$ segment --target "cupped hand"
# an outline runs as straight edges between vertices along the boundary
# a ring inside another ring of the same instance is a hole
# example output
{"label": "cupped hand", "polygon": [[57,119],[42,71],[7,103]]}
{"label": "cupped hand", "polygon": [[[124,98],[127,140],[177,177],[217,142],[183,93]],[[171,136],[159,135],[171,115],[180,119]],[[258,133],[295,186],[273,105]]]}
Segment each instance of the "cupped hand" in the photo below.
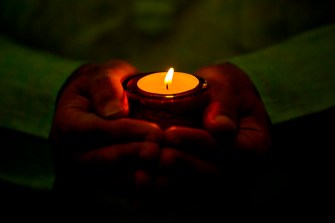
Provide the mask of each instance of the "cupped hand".
{"label": "cupped hand", "polygon": [[268,152],[271,142],[270,128],[271,124],[266,110],[260,96],[248,76],[240,69],[234,65],[229,63],[209,66],[203,68],[196,72],[196,74],[206,79],[210,87],[210,101],[204,115],[204,125],[207,130],[220,141],[231,148],[231,152],[247,156],[255,154],[260,155]]}
{"label": "cupped hand", "polygon": [[139,120],[128,119],[128,103],[121,84],[125,78],[136,73],[136,69],[124,61],[112,61],[102,64],[86,64],[75,71],[66,82],[59,94],[49,139],[53,149],[56,171],[56,180],[68,183],[76,181],[86,186],[92,185],[107,188],[112,188],[119,193],[123,191],[127,193],[131,189],[145,185],[150,181],[150,169],[152,164],[159,156],[159,146],[164,136],[162,130],[155,124]]}
{"label": "cupped hand", "polygon": [[262,101],[252,82],[244,72],[237,67],[228,63],[209,66],[203,68],[196,72],[197,75],[203,78],[208,82],[209,88],[209,102],[203,116],[203,123],[204,129],[197,129],[177,127],[171,128],[166,131],[166,140],[169,146],[168,148],[162,150],[161,163],[166,164],[166,163],[175,164],[177,160],[189,169],[187,173],[193,172],[202,173],[223,173],[231,174],[252,171],[262,167],[264,161],[268,154],[271,145],[270,120]]}
{"label": "cupped hand", "polygon": [[156,184],[171,189],[166,199],[177,197],[197,198],[202,195],[207,196],[222,192],[228,194],[238,191],[235,195],[251,187],[250,183],[251,175],[265,168],[264,161],[268,154],[271,142],[270,128],[271,124],[269,118],[259,94],[246,74],[234,65],[226,63],[202,68],[195,74],[207,80],[209,87],[209,102],[203,117],[203,129],[196,129],[176,126],[165,130],[166,143],[161,152],[160,161],[163,170],[156,180]]}

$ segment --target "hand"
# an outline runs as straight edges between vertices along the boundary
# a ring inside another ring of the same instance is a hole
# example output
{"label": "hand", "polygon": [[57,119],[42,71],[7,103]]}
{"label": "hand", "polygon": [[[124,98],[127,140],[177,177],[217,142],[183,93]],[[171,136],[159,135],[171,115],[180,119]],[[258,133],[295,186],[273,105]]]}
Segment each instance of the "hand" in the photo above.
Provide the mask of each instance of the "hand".
{"label": "hand", "polygon": [[205,67],[199,70],[196,74],[206,79],[210,87],[210,100],[207,108],[204,114],[204,128],[213,135],[220,146],[222,156],[222,160],[220,166],[226,189],[229,191],[230,199],[225,196],[225,200],[230,200],[231,206],[235,203],[236,207],[249,203],[245,199],[250,196],[250,190],[257,185],[257,180],[269,169],[269,158],[271,142],[271,123],[265,108],[257,91],[248,77],[244,72],[234,65],[229,63],[224,63],[219,65],[214,65]]}
{"label": "hand", "polygon": [[208,81],[210,88],[210,101],[204,115],[204,125],[206,129],[220,141],[231,149],[231,152],[238,153],[238,155],[260,155],[268,152],[271,143],[270,124],[270,120],[260,97],[257,91],[248,77],[244,72],[232,64],[226,63],[223,64],[210,66],[200,69],[196,74],[204,78]]}
{"label": "hand", "polygon": [[[161,181],[170,186],[177,183],[180,192],[180,187],[182,184],[186,188],[192,188],[198,196],[202,193],[206,195],[220,191],[238,191],[235,195],[240,193],[241,190],[245,191],[250,186],[250,173],[254,174],[262,168],[271,143],[270,126],[271,124],[264,106],[258,94],[251,81],[243,71],[231,64],[226,63],[219,65],[215,65],[202,68],[196,74],[207,80],[210,88],[210,98],[209,103],[205,111],[203,123],[204,129],[195,129],[179,127],[173,127],[165,131],[166,137],[167,147],[162,149],[161,158],[161,165],[167,168],[166,175],[161,177]],[[185,194],[184,191],[180,194]]]}
{"label": "hand", "polygon": [[[271,141],[270,126],[271,124],[267,113],[260,97],[250,80],[245,73],[235,66],[226,62],[224,64],[205,67],[196,72],[197,75],[202,77],[208,82],[210,98],[209,103],[205,111],[203,120],[204,130],[178,127],[170,129],[166,131],[166,139],[172,146],[176,150],[166,149],[162,151],[163,163],[175,163],[175,160],[181,160],[190,167],[193,166],[193,171],[204,172],[209,169],[217,169],[221,170],[212,172],[239,173],[256,170],[257,166],[262,167],[264,157],[267,156],[270,146]],[[207,159],[212,156],[217,159]]]}
{"label": "hand", "polygon": [[128,103],[121,84],[125,78],[136,73],[135,68],[123,61],[113,61],[102,64],[88,64],[81,67],[74,72],[64,86],[59,95],[50,136],[50,140],[55,158],[56,170],[56,179],[58,185],[63,183],[65,187],[71,187],[71,183],[84,187],[102,187],[121,196],[122,192],[129,195],[129,191],[135,190],[139,186],[144,185],[149,181],[151,176],[148,170],[153,162],[159,157],[159,145],[164,136],[162,130],[155,124],[143,121],[128,119]]}

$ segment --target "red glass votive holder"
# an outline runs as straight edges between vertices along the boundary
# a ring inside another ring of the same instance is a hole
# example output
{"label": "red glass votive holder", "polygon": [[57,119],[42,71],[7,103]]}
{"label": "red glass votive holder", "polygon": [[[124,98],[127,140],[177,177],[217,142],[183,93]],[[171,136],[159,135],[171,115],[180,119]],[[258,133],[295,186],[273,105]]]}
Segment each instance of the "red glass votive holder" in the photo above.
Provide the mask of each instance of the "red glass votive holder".
{"label": "red glass votive holder", "polygon": [[202,77],[195,76],[199,81],[198,85],[192,89],[178,94],[157,94],[144,91],[137,86],[137,82],[143,77],[152,73],[144,73],[129,77],[124,80],[122,84],[127,96],[129,105],[129,117],[148,121],[156,123],[162,128],[167,128],[171,126],[180,126],[202,128],[203,114],[208,102],[209,96],[209,87],[206,81]]}

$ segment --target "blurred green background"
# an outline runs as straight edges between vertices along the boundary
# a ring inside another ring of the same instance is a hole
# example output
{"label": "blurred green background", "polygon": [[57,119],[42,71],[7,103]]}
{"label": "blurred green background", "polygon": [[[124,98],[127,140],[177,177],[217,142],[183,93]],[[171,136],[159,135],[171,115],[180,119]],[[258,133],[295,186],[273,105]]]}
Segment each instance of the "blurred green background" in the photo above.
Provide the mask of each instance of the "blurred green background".
{"label": "blurred green background", "polygon": [[316,1],[308,0],[299,0],[295,1],[285,0],[191,0],[125,0],[121,1],[111,0],[74,0],[70,1],[62,0],[22,0],[18,1],[2,0],[0,4],[0,22],[3,33],[26,45],[52,52],[65,57],[87,60],[103,60],[113,58],[120,58],[131,62],[143,71],[164,70],[171,66],[186,72],[191,72],[214,61],[235,55],[252,51],[286,39],[294,34],[333,21],[333,11],[329,0]]}

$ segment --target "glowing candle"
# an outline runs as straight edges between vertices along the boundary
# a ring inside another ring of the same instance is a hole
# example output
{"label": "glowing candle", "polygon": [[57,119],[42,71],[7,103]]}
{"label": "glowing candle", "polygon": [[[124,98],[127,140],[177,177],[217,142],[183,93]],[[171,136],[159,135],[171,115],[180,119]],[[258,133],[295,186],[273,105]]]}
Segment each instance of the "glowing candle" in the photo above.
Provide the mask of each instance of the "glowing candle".
{"label": "glowing candle", "polygon": [[157,123],[162,127],[166,128],[172,125],[179,125],[193,127],[198,127],[202,125],[202,114],[208,100],[208,86],[206,80],[191,74],[180,72],[174,72],[173,67],[167,72],[160,72],[139,74],[128,78],[122,83],[128,99],[130,111],[129,116],[135,118],[141,119]]}
{"label": "glowing candle", "polygon": [[163,72],[153,73],[145,76],[138,80],[137,84],[138,88],[144,91],[149,93],[166,95],[177,94],[192,90],[198,86],[199,82],[198,78],[193,75],[185,73],[179,72],[174,72],[173,68],[169,68],[171,69],[167,73]]}

